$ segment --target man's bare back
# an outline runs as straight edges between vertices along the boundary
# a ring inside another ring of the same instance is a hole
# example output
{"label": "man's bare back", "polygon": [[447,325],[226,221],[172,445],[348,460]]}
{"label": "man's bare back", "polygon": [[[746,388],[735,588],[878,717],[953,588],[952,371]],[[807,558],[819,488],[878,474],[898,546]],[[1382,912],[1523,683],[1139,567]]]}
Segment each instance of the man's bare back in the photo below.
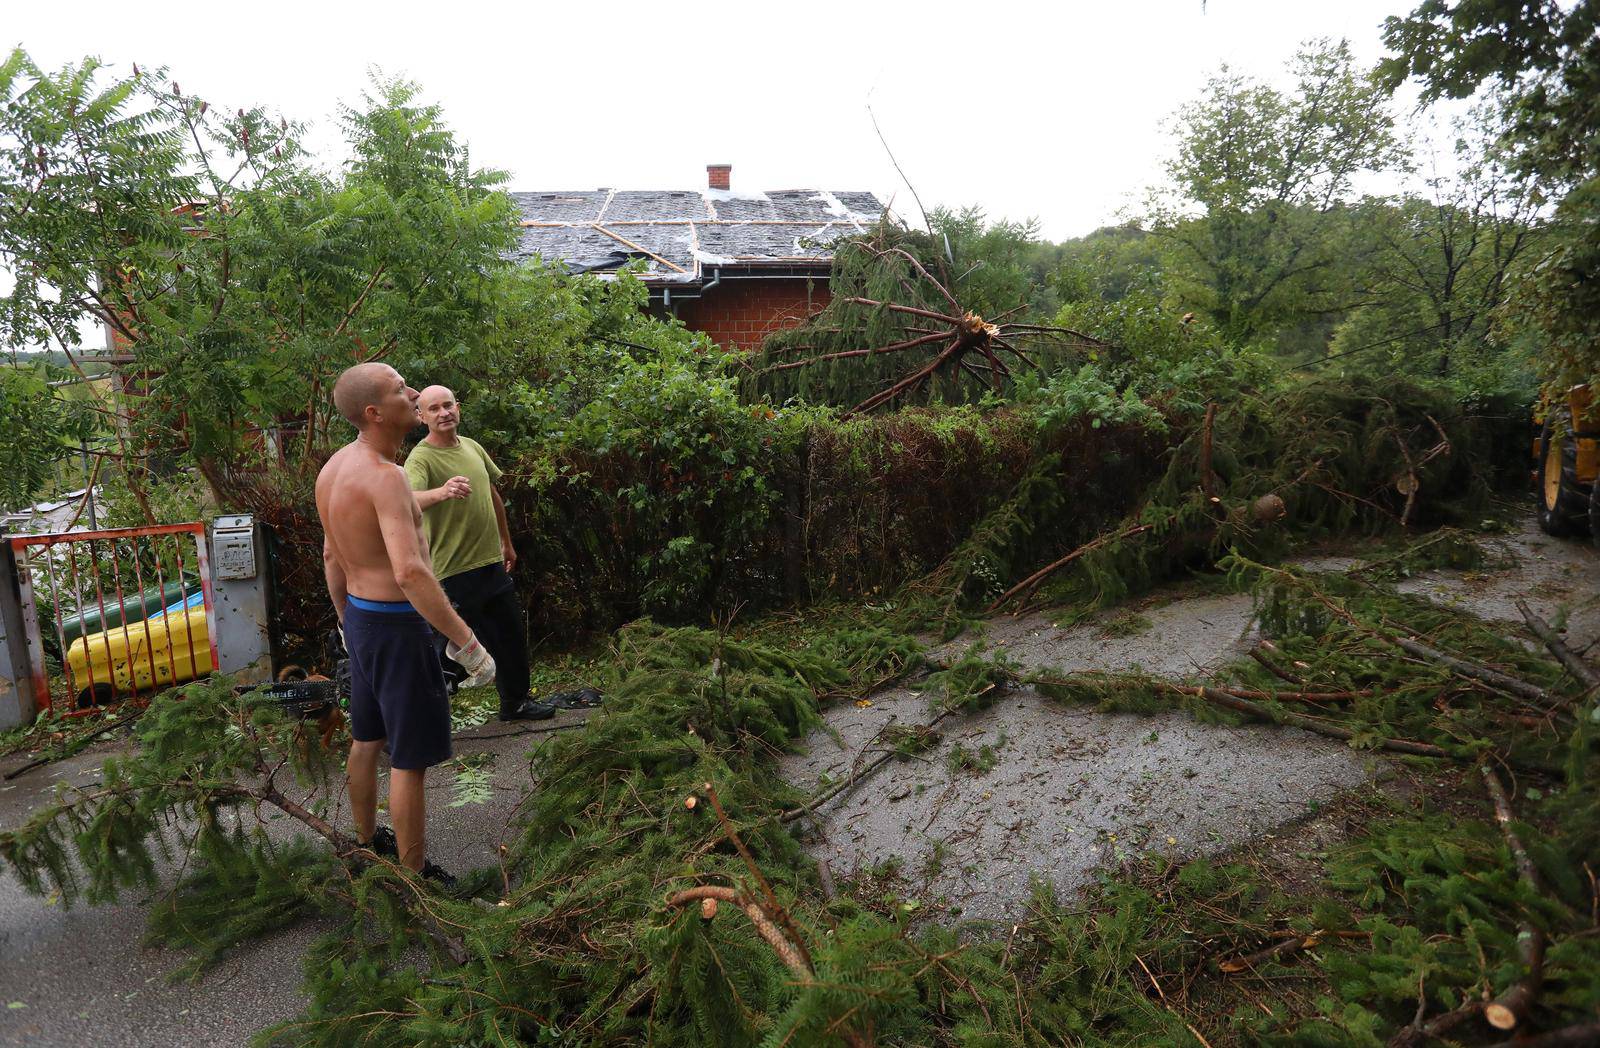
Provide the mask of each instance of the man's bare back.
{"label": "man's bare back", "polygon": [[[382,458],[375,449],[358,441],[339,449],[320,471],[315,489],[318,512],[324,524],[326,540],[345,577],[347,591],[370,600],[397,601],[406,599],[390,556],[378,507],[393,498],[395,485],[403,485],[409,493],[409,484],[401,467]],[[422,517],[413,497],[410,508],[410,523],[418,550],[431,572],[431,562],[422,529]]]}

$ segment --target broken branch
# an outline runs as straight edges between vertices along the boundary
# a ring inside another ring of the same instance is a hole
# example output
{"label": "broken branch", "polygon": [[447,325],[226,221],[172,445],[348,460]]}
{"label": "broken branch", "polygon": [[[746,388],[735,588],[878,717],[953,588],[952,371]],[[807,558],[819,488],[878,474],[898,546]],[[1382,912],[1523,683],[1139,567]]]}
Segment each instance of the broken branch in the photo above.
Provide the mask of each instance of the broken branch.
{"label": "broken branch", "polygon": [[[1250,701],[1210,687],[1199,688],[1200,696],[1214,704],[1259,719],[1301,728],[1321,735],[1348,741],[1355,737],[1355,733],[1347,729],[1287,712],[1275,712]],[[1440,758],[1449,757],[1448,753],[1439,747],[1427,743],[1401,739],[1381,738],[1376,741],[1376,748],[1413,755]]]}
{"label": "broken branch", "polygon": [[1546,646],[1552,654],[1584,687],[1588,694],[1600,690],[1600,674],[1567,646],[1559,637],[1553,627],[1542,618],[1535,614],[1523,599],[1519,598],[1514,602],[1530,629]]}
{"label": "broken branch", "polygon": [[1015,597],[1030,591],[1049,575],[1082,555],[1111,541],[1132,536],[1150,530],[1154,525],[1140,524],[1112,534],[1104,535],[1079,547],[1065,556],[1042,568],[1007,591],[986,609],[986,613],[992,614]]}
{"label": "broken branch", "polygon": [[[1519,923],[1517,938],[1518,955],[1526,973],[1516,983],[1484,1007],[1485,1019],[1499,1030],[1510,1030],[1516,1027],[1537,997],[1542,986],[1545,938],[1541,930],[1525,917]],[[1539,893],[1537,870],[1511,824],[1513,817],[1508,799],[1497,775],[1485,764],[1480,769],[1486,789],[1494,805],[1497,823],[1514,860],[1519,879],[1531,893]]]}

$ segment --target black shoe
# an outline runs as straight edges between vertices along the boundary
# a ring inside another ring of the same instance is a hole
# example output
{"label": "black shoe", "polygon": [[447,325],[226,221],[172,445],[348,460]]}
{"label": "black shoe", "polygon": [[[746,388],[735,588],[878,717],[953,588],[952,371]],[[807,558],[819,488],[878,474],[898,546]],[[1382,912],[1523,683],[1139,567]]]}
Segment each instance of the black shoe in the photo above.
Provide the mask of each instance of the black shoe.
{"label": "black shoe", "polygon": [[358,846],[372,851],[377,855],[392,859],[398,860],[398,852],[397,841],[393,830],[389,827],[380,825],[376,829],[372,838],[366,842],[358,842]]}
{"label": "black shoe", "polygon": [[531,699],[526,699],[512,711],[502,710],[499,714],[499,720],[503,721],[524,720],[543,720],[553,718],[557,709],[549,703]]}
{"label": "black shoe", "polygon": [[457,878],[431,861],[425,861],[421,874],[423,878],[434,882],[447,892],[455,891],[457,885]]}
{"label": "black shoe", "polygon": [[550,700],[557,708],[572,710],[599,708],[602,704],[603,698],[600,692],[592,688],[585,688],[579,690],[558,692],[551,695]]}

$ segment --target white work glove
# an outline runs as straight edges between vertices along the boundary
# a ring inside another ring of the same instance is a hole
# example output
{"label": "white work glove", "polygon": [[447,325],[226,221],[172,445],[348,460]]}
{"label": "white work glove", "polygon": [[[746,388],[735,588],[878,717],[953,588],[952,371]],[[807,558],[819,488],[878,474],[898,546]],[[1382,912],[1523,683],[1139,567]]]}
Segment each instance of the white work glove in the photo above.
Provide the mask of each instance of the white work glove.
{"label": "white work glove", "polygon": [[496,669],[494,660],[474,634],[464,647],[456,647],[453,642],[447,642],[446,655],[466,671],[467,677],[460,682],[460,687],[477,687],[486,685],[494,680]]}

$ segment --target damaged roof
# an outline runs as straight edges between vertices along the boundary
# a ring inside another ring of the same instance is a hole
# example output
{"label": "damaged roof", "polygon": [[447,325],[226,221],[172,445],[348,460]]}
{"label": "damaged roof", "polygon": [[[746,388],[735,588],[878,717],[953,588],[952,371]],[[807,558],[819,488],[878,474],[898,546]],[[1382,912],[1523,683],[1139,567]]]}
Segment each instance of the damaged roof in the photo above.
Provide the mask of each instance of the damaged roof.
{"label": "damaged roof", "polygon": [[601,190],[592,191],[511,193],[522,213],[519,245],[512,256],[519,260],[538,256],[548,262],[561,262],[572,272],[614,270],[637,258],[646,264],[642,276],[649,283],[698,283],[707,269],[726,266],[809,265],[826,268],[832,261],[832,245],[838,238],[865,232],[882,219],[886,210],[872,192],[801,190],[746,192],[723,190]]}

